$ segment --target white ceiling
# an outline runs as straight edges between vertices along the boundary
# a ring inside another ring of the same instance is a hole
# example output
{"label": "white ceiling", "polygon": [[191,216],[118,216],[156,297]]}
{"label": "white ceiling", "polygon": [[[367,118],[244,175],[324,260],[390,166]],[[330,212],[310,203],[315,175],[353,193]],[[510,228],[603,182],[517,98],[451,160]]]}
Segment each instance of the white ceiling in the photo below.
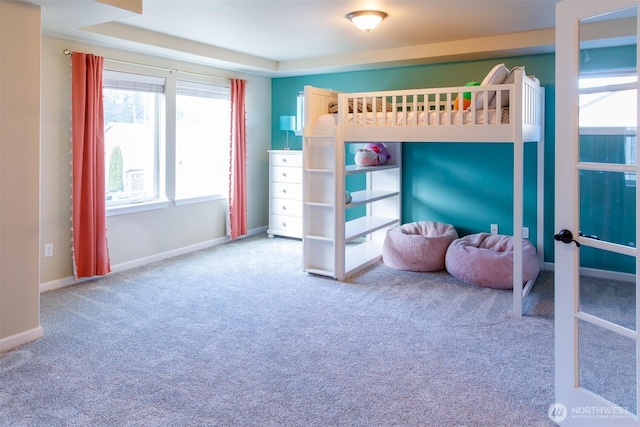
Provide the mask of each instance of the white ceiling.
{"label": "white ceiling", "polygon": [[[534,53],[553,49],[556,0],[21,0],[41,6],[43,31],[45,35],[81,41],[156,55],[273,76],[278,76],[431,62],[514,53]],[[384,10],[389,15],[377,28],[368,33],[357,29],[345,16],[350,12],[362,9]],[[141,14],[105,3],[134,8],[141,7]]]}

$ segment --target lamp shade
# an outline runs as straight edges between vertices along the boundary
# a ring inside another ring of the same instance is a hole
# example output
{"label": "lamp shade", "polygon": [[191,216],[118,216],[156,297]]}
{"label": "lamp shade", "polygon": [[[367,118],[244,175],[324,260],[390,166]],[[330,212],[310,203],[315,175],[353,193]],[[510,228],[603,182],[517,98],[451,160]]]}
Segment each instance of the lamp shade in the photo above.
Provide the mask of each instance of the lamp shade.
{"label": "lamp shade", "polygon": [[295,116],[280,116],[279,123],[279,129],[285,131],[290,131],[295,130]]}
{"label": "lamp shade", "polygon": [[387,15],[385,12],[372,10],[364,10],[360,11],[353,12],[347,15],[347,17],[350,20],[360,29],[368,32],[377,26],[381,21],[387,17]]}

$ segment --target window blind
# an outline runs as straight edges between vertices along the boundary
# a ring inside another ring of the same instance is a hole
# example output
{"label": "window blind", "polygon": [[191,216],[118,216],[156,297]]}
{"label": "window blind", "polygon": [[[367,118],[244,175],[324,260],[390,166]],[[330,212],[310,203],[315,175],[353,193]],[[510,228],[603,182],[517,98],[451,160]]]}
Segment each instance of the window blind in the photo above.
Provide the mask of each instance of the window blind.
{"label": "window blind", "polygon": [[230,88],[223,86],[187,81],[178,80],[176,83],[176,94],[178,95],[227,100],[230,100]]}
{"label": "window blind", "polygon": [[165,85],[165,77],[160,77],[124,72],[104,69],[103,74],[103,88],[113,89],[128,90],[159,93],[164,93]]}

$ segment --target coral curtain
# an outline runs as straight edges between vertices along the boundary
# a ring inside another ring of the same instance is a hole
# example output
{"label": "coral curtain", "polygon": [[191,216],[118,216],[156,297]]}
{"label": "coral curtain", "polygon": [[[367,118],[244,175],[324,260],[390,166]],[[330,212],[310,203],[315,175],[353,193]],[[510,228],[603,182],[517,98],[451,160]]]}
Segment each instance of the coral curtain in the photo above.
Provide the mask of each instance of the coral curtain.
{"label": "coral curtain", "polygon": [[239,79],[231,79],[231,117],[230,172],[229,208],[230,228],[230,237],[232,240],[247,234],[247,208],[246,185],[246,134],[245,101],[246,81]]}
{"label": "coral curtain", "polygon": [[105,166],[104,161],[104,122],[102,88],[103,58],[95,55],[73,52],[72,57],[72,233],[74,271],[77,278],[105,275],[111,271],[107,245],[106,230]]}

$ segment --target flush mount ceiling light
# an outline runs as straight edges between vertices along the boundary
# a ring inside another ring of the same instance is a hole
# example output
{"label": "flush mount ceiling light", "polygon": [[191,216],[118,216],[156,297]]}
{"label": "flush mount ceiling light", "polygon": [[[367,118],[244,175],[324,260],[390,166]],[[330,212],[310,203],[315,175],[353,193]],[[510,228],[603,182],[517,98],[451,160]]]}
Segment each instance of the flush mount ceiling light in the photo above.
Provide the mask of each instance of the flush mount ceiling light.
{"label": "flush mount ceiling light", "polygon": [[388,16],[386,12],[371,10],[362,10],[349,13],[346,17],[352,22],[360,29],[368,32],[373,29],[384,19]]}

